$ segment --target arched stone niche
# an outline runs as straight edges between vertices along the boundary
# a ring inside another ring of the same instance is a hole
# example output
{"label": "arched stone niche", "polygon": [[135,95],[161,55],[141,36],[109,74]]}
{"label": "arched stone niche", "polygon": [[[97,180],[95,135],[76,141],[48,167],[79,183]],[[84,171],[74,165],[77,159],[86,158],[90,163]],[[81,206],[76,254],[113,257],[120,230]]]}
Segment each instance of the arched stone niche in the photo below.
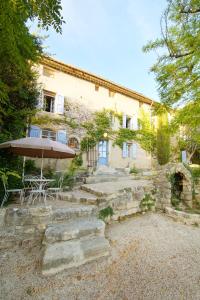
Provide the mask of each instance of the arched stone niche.
{"label": "arched stone niche", "polygon": [[[172,192],[178,193],[177,194],[184,203],[190,207],[192,207],[192,178],[191,174],[187,169],[182,163],[176,163],[178,164],[172,163],[174,164],[168,164],[164,166],[160,166],[156,177],[154,181],[155,186],[157,193],[156,192],[157,203],[157,207],[163,209],[168,206],[169,208],[171,205]],[[172,186],[172,181],[173,179],[176,183],[174,187],[174,183]],[[176,189],[175,191],[173,190]]]}

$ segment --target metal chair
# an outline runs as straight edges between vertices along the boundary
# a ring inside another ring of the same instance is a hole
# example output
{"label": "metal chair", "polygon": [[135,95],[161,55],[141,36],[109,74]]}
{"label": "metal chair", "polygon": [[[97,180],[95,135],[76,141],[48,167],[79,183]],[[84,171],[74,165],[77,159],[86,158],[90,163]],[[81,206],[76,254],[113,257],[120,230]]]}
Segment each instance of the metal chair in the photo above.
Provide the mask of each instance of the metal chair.
{"label": "metal chair", "polygon": [[23,201],[23,189],[7,189],[7,185],[5,181],[3,180],[2,180],[4,188],[5,193],[4,196],[4,197],[1,204],[1,208],[2,208],[4,204],[8,199],[10,193],[19,193],[20,197],[20,202],[22,205]]}
{"label": "metal chair", "polygon": [[62,187],[64,178],[64,174],[60,174],[62,175],[60,176],[58,182],[58,186],[56,187],[49,187],[47,190],[47,196],[49,196],[53,198],[54,198],[53,196],[54,194],[57,201],[58,199],[58,195],[59,195],[58,193],[62,191]]}

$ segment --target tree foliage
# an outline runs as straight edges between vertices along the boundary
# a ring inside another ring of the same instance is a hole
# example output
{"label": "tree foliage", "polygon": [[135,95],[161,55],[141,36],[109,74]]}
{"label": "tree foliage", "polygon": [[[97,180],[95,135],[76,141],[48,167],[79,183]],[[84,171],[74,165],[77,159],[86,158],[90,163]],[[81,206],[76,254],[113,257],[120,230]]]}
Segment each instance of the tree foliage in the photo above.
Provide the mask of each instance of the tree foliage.
{"label": "tree foliage", "polygon": [[170,156],[170,137],[169,128],[168,115],[166,112],[159,115],[158,114],[158,119],[157,138],[157,155],[158,163],[161,165],[163,165],[169,162]]}
{"label": "tree foliage", "polygon": [[[30,116],[34,114],[39,93],[37,83],[37,75],[34,70],[34,64],[37,64],[42,54],[41,40],[37,37],[30,33],[27,25],[27,21],[37,19],[39,25],[46,29],[51,25],[56,31],[61,32],[61,27],[63,20],[60,13],[61,11],[60,0],[31,0],[27,1],[21,0],[1,0],[0,7],[0,95],[0,142],[21,137],[25,135],[26,129],[26,124]],[[14,164],[14,161],[6,159],[6,153],[2,151],[1,156],[0,165],[9,165]]]}
{"label": "tree foliage", "polygon": [[143,48],[145,52],[161,49],[157,61],[151,69],[154,73],[159,86],[159,90],[161,101],[170,105],[187,103],[191,101],[198,102],[200,98],[200,16],[200,4],[199,0],[168,0],[168,4],[167,8],[163,14],[161,20],[161,29],[162,37],[150,42]]}

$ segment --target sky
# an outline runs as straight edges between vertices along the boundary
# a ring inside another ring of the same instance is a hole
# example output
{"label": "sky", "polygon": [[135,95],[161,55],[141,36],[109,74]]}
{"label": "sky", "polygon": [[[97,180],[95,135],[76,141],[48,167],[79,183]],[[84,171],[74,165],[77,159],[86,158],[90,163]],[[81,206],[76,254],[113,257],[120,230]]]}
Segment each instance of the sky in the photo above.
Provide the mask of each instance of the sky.
{"label": "sky", "polygon": [[160,36],[160,17],[167,4],[167,0],[62,0],[62,5],[63,9],[62,14],[66,22],[63,26],[61,35],[52,30],[47,31],[48,36],[44,42],[45,50],[56,59],[98,75],[143,94],[159,102],[159,96],[157,90],[157,85],[154,79],[154,75],[150,71],[150,67],[156,62],[156,54],[152,52],[146,54],[142,52],[142,48],[149,40],[154,39]]}

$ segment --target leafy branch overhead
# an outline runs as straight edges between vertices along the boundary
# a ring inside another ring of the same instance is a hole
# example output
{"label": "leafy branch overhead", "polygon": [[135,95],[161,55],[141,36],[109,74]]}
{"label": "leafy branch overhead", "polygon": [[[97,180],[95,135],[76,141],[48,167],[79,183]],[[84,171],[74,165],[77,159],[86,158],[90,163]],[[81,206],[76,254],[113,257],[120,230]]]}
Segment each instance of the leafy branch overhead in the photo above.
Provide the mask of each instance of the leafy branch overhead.
{"label": "leafy branch overhead", "polygon": [[146,52],[153,50],[157,50],[158,56],[157,62],[153,65],[151,69],[154,73],[159,86],[159,90],[161,101],[170,105],[199,101],[200,97],[200,15],[200,5],[199,0],[168,0],[168,4],[167,8],[163,14],[161,20],[161,38],[149,42],[143,49]]}

